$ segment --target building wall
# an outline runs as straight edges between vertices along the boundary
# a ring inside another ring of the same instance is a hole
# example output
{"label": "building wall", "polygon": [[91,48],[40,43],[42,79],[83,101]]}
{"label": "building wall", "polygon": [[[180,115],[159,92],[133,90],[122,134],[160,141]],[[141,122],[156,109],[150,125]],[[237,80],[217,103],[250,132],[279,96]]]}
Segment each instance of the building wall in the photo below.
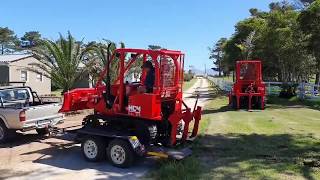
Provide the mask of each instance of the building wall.
{"label": "building wall", "polygon": [[73,89],[76,88],[91,88],[92,86],[91,82],[90,81],[90,76],[91,75],[87,74],[85,75],[84,75],[82,79],[77,81],[75,84],[75,87],[74,85]]}
{"label": "building wall", "polygon": [[24,59],[16,61],[10,63],[9,68],[10,66],[9,72],[10,70],[10,77],[9,81],[22,81],[21,76],[21,71],[26,71],[27,73],[27,77],[26,86],[29,86],[40,95],[46,95],[51,94],[51,79],[48,78],[42,75],[42,81],[40,81],[37,77],[37,73],[28,70],[27,68],[32,68],[32,63],[39,63],[39,61],[32,57],[29,57]]}
{"label": "building wall", "polygon": [[0,65],[0,84],[3,83],[5,83],[9,81],[9,67],[5,65]]}

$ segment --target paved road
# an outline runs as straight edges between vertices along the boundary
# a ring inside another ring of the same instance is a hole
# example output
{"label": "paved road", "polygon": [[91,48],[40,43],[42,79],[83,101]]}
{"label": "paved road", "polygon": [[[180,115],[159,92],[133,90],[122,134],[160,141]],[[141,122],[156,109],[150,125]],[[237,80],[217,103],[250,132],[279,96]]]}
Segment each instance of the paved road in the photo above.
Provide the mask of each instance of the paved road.
{"label": "paved road", "polygon": [[[42,138],[36,135],[34,131],[30,133],[18,135],[17,140],[12,143],[4,145],[0,145],[0,179],[55,179],[78,179],[76,180],[85,179],[137,179],[142,176],[152,167],[154,167],[155,161],[151,159],[143,160],[133,167],[128,169],[121,169],[113,167],[106,162],[94,163],[87,162],[81,157],[80,144],[73,144],[71,135],[65,135],[61,137],[49,138]],[[194,86],[187,90],[184,97],[187,104],[192,107],[195,101],[194,96],[194,91],[199,91],[200,94],[199,105],[204,105],[204,104],[208,98],[208,82],[204,79],[198,79]],[[86,114],[69,116],[67,122],[62,126],[67,126],[81,124],[82,119]]]}

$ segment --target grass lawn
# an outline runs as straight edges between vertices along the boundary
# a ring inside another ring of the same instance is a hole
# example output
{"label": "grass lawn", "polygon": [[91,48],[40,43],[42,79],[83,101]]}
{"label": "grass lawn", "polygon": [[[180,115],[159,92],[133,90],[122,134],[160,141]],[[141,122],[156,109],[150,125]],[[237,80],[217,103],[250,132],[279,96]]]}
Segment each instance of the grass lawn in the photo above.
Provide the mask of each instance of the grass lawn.
{"label": "grass lawn", "polygon": [[183,85],[183,89],[186,90],[187,90],[193,86],[197,80],[198,79],[194,78],[193,79],[189,81],[185,81]]}
{"label": "grass lawn", "polygon": [[[191,157],[179,162],[166,161],[159,163],[159,167],[148,176],[158,179],[268,179],[320,179],[320,110],[314,106],[307,106],[296,100],[280,100],[277,98],[270,98],[266,110],[249,112],[245,110],[233,111],[227,107],[227,97],[219,95],[210,101],[203,113],[203,118],[201,128],[202,133],[195,143],[192,144],[193,154]],[[218,90],[211,90],[215,93],[218,94]]]}

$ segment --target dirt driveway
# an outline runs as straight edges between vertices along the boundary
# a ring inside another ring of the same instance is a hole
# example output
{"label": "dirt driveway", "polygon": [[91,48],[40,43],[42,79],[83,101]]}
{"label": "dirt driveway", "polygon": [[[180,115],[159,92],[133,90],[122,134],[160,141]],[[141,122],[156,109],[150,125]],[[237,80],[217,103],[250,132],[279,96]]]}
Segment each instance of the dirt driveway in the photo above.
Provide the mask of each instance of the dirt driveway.
{"label": "dirt driveway", "polygon": [[[81,154],[80,145],[72,142],[72,135],[64,135],[60,137],[43,138],[37,135],[36,132],[29,132],[31,133],[19,134],[14,142],[8,144],[0,145],[0,179],[73,179],[138,179],[146,173],[150,168],[154,167],[155,161],[152,159],[147,159],[139,161],[134,167],[127,169],[121,169],[113,167],[106,162],[92,163],[85,161]],[[198,91],[200,94],[199,105],[203,105],[208,98],[208,82],[204,79],[198,79],[194,86],[187,90],[184,97],[186,102],[191,106],[195,101],[193,92]],[[80,125],[83,117],[90,113],[89,111],[78,114],[68,116],[66,121],[61,127],[68,127]]]}

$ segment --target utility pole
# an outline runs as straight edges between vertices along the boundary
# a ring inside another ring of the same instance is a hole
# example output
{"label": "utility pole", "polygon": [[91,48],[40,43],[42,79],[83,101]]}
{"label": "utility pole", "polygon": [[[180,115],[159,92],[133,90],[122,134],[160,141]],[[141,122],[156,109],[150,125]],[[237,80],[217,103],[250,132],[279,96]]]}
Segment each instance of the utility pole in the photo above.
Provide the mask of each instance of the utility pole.
{"label": "utility pole", "polygon": [[206,65],[205,63],[204,65],[205,71],[204,76],[207,76]]}

